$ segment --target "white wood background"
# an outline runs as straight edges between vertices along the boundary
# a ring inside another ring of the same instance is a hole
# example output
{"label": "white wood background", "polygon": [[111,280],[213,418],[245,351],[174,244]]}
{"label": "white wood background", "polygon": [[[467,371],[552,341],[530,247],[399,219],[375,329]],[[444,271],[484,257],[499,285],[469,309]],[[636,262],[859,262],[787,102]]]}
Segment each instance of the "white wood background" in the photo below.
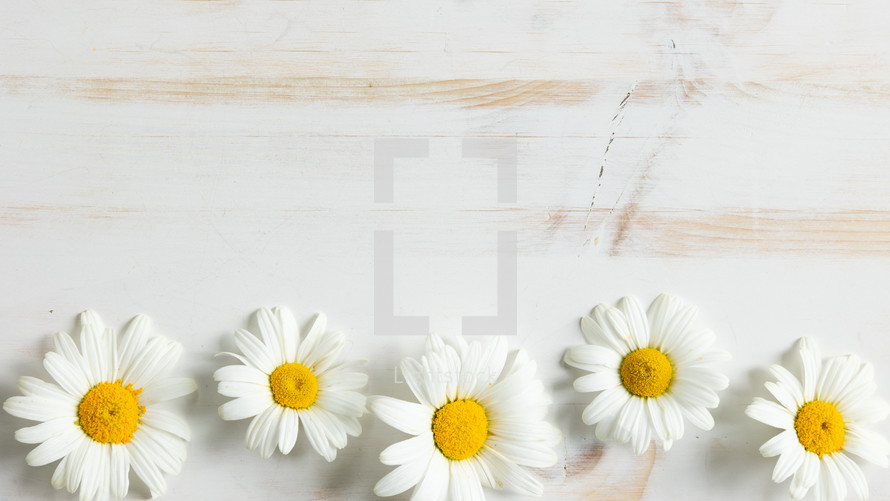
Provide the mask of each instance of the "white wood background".
{"label": "white wood background", "polygon": [[[769,480],[774,460],[761,459],[756,449],[774,432],[741,414],[753,395],[765,396],[766,365],[787,359],[797,336],[816,336],[826,354],[857,352],[875,365],[882,396],[890,399],[890,197],[890,62],[889,7],[882,1],[427,2],[423,1],[114,1],[5,0],[0,12],[0,400],[17,393],[15,379],[24,374],[46,377],[40,363],[55,331],[72,329],[76,314],[91,307],[117,327],[139,312],[152,316],[158,329],[186,345],[181,371],[199,381],[199,393],[181,404],[195,432],[183,474],[169,479],[168,499],[373,499],[372,486],[389,469],[376,462],[379,451],[403,436],[367,415],[364,434],[327,465],[301,439],[294,454],[265,461],[242,447],[247,422],[222,423],[211,373],[224,362],[214,358],[258,306],[287,304],[303,317],[325,310],[333,327],[349,334],[352,356],[368,359],[369,393],[409,397],[393,372],[399,358],[420,353],[422,338],[373,335],[373,231],[395,230],[396,313],[430,316],[433,331],[458,331],[461,316],[495,314],[495,230],[519,230],[519,333],[510,342],[533,353],[556,402],[551,417],[565,432],[558,466],[539,471],[549,498],[619,500],[786,500],[788,487]],[[579,414],[591,396],[572,392],[574,372],[560,363],[565,348],[583,342],[577,320],[594,305],[636,293],[646,304],[664,290],[700,305],[699,324],[717,330],[718,346],[735,354],[725,369],[731,380],[710,432],[689,431],[673,449],[634,457],[626,448],[597,442]],[[53,467],[26,467],[27,446],[13,441],[13,431],[27,423],[2,413],[0,419],[0,500],[71,499],[48,486]],[[395,203],[373,203],[373,146],[376,138],[429,137],[431,158],[396,161]],[[460,157],[463,138],[515,138],[519,154],[517,203],[497,204],[496,171],[489,161]],[[890,499],[887,471],[865,466],[874,499]],[[148,490],[134,481],[130,498],[146,498]]]}

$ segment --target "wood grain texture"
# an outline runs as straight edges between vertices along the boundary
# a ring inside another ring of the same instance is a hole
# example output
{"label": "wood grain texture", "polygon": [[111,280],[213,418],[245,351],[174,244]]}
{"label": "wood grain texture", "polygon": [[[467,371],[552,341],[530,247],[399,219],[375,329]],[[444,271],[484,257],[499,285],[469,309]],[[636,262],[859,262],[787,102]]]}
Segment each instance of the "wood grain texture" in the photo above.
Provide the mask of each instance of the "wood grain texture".
{"label": "wood grain texture", "polygon": [[[880,395],[890,399],[890,317],[886,308],[890,263],[890,39],[886,35],[887,4],[876,0],[812,2],[694,1],[566,2],[299,1],[163,0],[123,6],[119,1],[10,0],[0,8],[0,400],[13,396],[18,375],[47,377],[40,363],[55,331],[70,329],[78,312],[92,307],[117,327],[139,312],[153,316],[160,331],[182,341],[186,351],[180,371],[198,380],[199,393],[181,404],[195,432],[183,473],[169,480],[168,499],[375,499],[370,489],[389,469],[376,460],[382,449],[405,436],[366,415],[363,434],[326,465],[301,440],[292,455],[264,461],[242,447],[246,422],[220,422],[215,410],[222,402],[209,375],[222,363],[211,355],[231,348],[231,335],[257,306],[289,305],[305,320],[315,311],[327,311],[332,327],[346,332],[352,356],[368,359],[369,393],[411,397],[394,370],[401,357],[419,354],[421,338],[373,336],[374,231],[395,231],[395,314],[428,315],[434,332],[457,333],[464,315],[496,315],[496,231],[518,231],[518,331],[509,344],[534,354],[542,380],[555,398],[550,418],[564,431],[557,466],[534,471],[546,487],[545,499],[712,500],[787,499],[787,486],[770,482],[772,463],[756,451],[772,432],[742,415],[753,396],[765,397],[766,366],[788,361],[793,340],[806,333],[819,339],[826,354],[859,353],[875,365]],[[595,305],[633,293],[646,303],[665,290],[699,305],[698,325],[716,330],[718,347],[734,353],[713,431],[692,429],[668,453],[656,447],[637,458],[626,448],[597,441],[579,415],[592,396],[574,393],[570,382],[580,374],[560,363],[565,349],[582,342],[577,320]],[[26,423],[0,412],[0,500],[71,499],[49,486],[52,467],[30,468],[22,460],[30,447],[13,441],[13,432]],[[374,152],[377,139],[422,139],[430,157],[395,160],[392,204],[374,203]],[[465,138],[514,142],[518,156],[516,202],[499,203],[495,162],[463,156]],[[865,467],[873,499],[890,499],[890,478],[878,467]],[[130,498],[148,497],[147,489],[134,480]],[[508,493],[491,493],[489,499],[513,499]]]}

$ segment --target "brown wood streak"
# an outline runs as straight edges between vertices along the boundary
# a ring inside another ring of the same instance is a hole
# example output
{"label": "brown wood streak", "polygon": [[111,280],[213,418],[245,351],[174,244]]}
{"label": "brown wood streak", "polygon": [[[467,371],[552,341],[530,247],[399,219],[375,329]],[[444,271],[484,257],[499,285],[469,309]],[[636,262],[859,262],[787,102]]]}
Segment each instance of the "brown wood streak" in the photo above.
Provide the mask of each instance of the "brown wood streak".
{"label": "brown wood streak", "polygon": [[320,102],[354,104],[454,104],[464,107],[510,107],[551,103],[570,104],[584,101],[597,94],[601,86],[593,81],[461,79],[428,81],[384,80],[353,78],[220,77],[197,79],[67,78],[0,76],[0,88],[10,93],[33,93],[41,95],[52,93],[91,101],[188,103],[207,104],[238,102],[280,102],[303,103]]}
{"label": "brown wood streak", "polygon": [[657,453],[655,443],[643,454],[630,461],[608,461],[609,449],[600,443],[575,451],[566,458],[566,476],[565,483],[555,488],[548,487],[548,492],[559,492],[567,495],[571,499],[594,499],[604,501],[637,501],[642,499],[656,460]]}
{"label": "brown wood streak", "polygon": [[0,225],[24,225],[48,221],[55,218],[66,217],[96,219],[113,219],[122,216],[145,214],[146,210],[133,207],[105,206],[55,205],[19,205],[0,207]]}
{"label": "brown wood streak", "polygon": [[666,211],[637,209],[625,213],[619,222],[611,250],[611,255],[626,256],[704,256],[808,256],[890,257],[890,212],[877,210],[811,211],[731,209]]}

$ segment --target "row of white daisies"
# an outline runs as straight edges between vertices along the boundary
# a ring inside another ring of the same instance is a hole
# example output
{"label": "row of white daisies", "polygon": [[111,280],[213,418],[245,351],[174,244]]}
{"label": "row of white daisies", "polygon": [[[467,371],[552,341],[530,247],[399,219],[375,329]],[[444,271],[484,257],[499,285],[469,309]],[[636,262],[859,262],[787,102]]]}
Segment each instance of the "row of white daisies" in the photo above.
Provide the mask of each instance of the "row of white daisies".
{"label": "row of white daisies", "polygon": [[[399,367],[417,402],[408,402],[385,396],[365,397],[361,391],[368,379],[359,362],[342,359],[343,334],[326,330],[325,317],[320,313],[303,335],[290,311],[281,307],[256,312],[259,336],[241,328],[234,334],[239,353],[225,353],[241,362],[215,371],[219,394],[234,398],[218,408],[222,420],[252,419],[246,432],[246,445],[268,459],[276,448],[288,455],[297,441],[300,429],[313,448],[329,462],[362,430],[359,419],[367,409],[391,426],[412,436],[381,451],[380,462],[397,467],[373,487],[378,496],[393,496],[414,487],[411,499],[484,500],[483,487],[541,496],[543,484],[523,467],[550,467],[558,461],[554,448],[562,433],[545,420],[551,400],[541,381],[535,378],[536,365],[522,349],[509,354],[505,337],[495,337],[486,344],[457,337],[450,344],[434,334],[427,337],[423,356],[403,359]],[[52,486],[78,492],[81,500],[123,498],[128,492],[130,467],[156,497],[166,491],[165,475],[180,472],[191,430],[183,419],[158,405],[196,390],[192,379],[167,376],[183,350],[178,343],[151,334],[148,317],[136,316],[120,335],[106,326],[94,311],[79,316],[79,348],[65,332],[57,333],[43,363],[55,384],[24,375],[18,382],[23,396],[9,397],[3,408],[12,415],[41,423],[16,431],[16,440],[37,445],[26,457],[27,464],[38,466],[60,460],[52,477]],[[716,392],[726,388],[729,380],[712,367],[730,356],[712,349],[714,332],[692,328],[696,308],[675,297],[661,294],[646,311],[634,297],[623,297],[616,307],[599,305],[580,321],[587,344],[568,349],[564,362],[589,373],[574,380],[578,392],[600,392],[582,412],[582,421],[595,427],[596,438],[630,444],[641,455],[655,438],[667,449],[683,436],[685,420],[706,431],[715,425],[709,410],[720,403]],[[806,337],[798,342],[802,371],[800,379],[778,364],[769,368],[776,381],[765,384],[777,402],[756,398],[745,413],[782,431],[759,449],[765,457],[779,456],[772,479],[780,483],[793,475],[789,493],[798,500],[814,486],[817,499],[845,499],[848,483],[862,500],[869,495],[863,472],[849,454],[887,468],[890,445],[884,437],[864,427],[887,416],[890,406],[874,397],[873,367],[851,354],[823,361],[815,343]]]}

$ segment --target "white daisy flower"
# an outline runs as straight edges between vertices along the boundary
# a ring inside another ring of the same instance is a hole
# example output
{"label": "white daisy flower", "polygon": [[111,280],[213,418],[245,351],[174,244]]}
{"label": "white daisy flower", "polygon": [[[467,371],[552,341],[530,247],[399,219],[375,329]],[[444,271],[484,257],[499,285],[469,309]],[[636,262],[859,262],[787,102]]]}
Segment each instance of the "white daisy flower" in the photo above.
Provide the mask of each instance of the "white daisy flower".
{"label": "white daisy flower", "polygon": [[708,350],[715,340],[712,330],[694,330],[691,326],[696,314],[696,308],[673,296],[662,294],[655,299],[646,313],[635,297],[623,297],[615,308],[600,304],[581,320],[582,333],[589,344],[569,349],[563,359],[568,365],[591,372],[575,380],[574,387],[577,392],[600,392],[582,412],[582,421],[590,426],[596,424],[595,435],[601,440],[614,439],[621,443],[631,442],[636,455],[646,452],[653,436],[661,440],[666,451],[684,434],[684,417],[701,429],[710,430],[715,423],[707,408],[716,408],[720,402],[716,392],[729,386],[727,377],[711,368],[712,363],[729,360],[728,352]]}
{"label": "white daisy flower", "polygon": [[3,407],[9,414],[42,423],[17,430],[15,437],[20,442],[39,445],[25,457],[28,465],[39,466],[61,459],[51,479],[52,486],[58,489],[64,486],[73,494],[78,488],[80,500],[123,498],[128,493],[130,467],[149,488],[153,498],[167,491],[163,473],[178,474],[186,457],[186,442],[191,438],[187,423],[172,413],[155,405],[196,391],[193,379],[165,376],[182,354],[182,345],[159,336],[149,337],[150,319],[141,315],[132,319],[121,337],[111,328],[105,328],[98,315],[91,310],[80,314],[79,321],[80,350],[66,332],[59,332],[53,337],[54,349],[45,355],[44,366],[57,384],[26,376],[19,378],[18,387],[24,395],[8,398]]}
{"label": "white daisy flower", "polygon": [[427,337],[425,354],[419,360],[404,358],[399,369],[419,403],[408,402],[384,396],[368,397],[369,410],[388,425],[415,436],[386,448],[379,456],[383,464],[399,466],[376,483],[374,491],[379,497],[396,495],[414,486],[412,500],[450,499],[455,500],[484,500],[483,486],[496,489],[506,488],[522,494],[541,495],[544,490],[540,482],[520,466],[549,467],[556,463],[557,457],[552,447],[562,439],[559,430],[543,420],[551,402],[540,380],[534,378],[536,366],[521,349],[508,363],[506,341],[500,336],[485,346],[476,341],[468,344],[459,336],[457,350],[435,335]]}
{"label": "white daisy flower", "polygon": [[779,456],[771,478],[778,484],[791,476],[790,493],[795,500],[804,497],[810,488],[815,486],[816,499],[846,499],[848,481],[860,499],[868,498],[868,486],[863,472],[847,453],[886,468],[889,464],[890,444],[883,436],[868,429],[865,425],[883,420],[890,412],[890,405],[873,397],[876,388],[873,367],[853,355],[830,357],[823,366],[818,346],[811,338],[801,338],[798,345],[802,366],[802,376],[800,380],[782,366],[772,365],[769,370],[778,381],[764,384],[779,403],[756,397],[745,413],[753,419],[784,430],[759,448],[764,457]]}
{"label": "white daisy flower", "polygon": [[235,331],[235,341],[242,354],[224,353],[240,360],[245,365],[231,365],[220,368],[214,374],[214,379],[219,382],[218,392],[224,396],[236,398],[219,406],[219,416],[225,420],[237,420],[254,417],[247,429],[245,443],[250,450],[258,448],[262,457],[269,458],[277,447],[284,454],[289,454],[297,441],[300,424],[313,448],[329,462],[336,458],[337,450],[346,447],[347,435],[358,437],[362,430],[358,419],[365,411],[365,396],[358,391],[367,384],[367,375],[356,370],[361,362],[345,362],[338,360],[345,341],[342,332],[325,332],[326,318],[321,312],[317,315],[302,342],[294,316],[287,308],[279,307],[270,310],[262,307],[256,314],[260,340],[244,328]]}

